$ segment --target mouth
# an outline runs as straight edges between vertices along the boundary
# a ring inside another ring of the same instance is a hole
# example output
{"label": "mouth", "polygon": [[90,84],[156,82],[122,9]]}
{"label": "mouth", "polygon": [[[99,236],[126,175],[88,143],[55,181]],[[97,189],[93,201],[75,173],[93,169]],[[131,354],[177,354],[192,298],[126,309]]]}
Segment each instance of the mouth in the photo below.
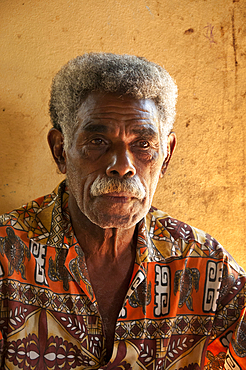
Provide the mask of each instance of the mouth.
{"label": "mouth", "polygon": [[112,193],[106,193],[101,195],[105,200],[112,201],[115,203],[128,203],[133,200],[137,200],[137,198],[131,194],[123,192],[119,193],[115,192],[110,192]]}

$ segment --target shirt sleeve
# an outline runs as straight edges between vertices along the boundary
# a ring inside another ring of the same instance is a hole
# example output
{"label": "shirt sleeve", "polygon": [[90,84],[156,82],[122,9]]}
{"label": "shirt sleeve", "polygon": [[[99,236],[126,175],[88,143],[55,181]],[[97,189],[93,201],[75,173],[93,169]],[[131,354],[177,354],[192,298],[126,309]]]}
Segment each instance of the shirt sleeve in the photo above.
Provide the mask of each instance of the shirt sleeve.
{"label": "shirt sleeve", "polygon": [[233,369],[237,370],[242,369],[246,369],[246,309],[245,305],[241,312],[239,320],[237,320],[237,324],[234,331],[233,330],[232,336],[226,356],[225,363],[225,369],[228,370]]}
{"label": "shirt sleeve", "polygon": [[244,271],[237,265],[232,266],[228,261],[224,262],[222,278],[217,306],[210,343],[208,344],[204,370],[216,369],[235,370],[246,369],[246,284],[246,277]]}

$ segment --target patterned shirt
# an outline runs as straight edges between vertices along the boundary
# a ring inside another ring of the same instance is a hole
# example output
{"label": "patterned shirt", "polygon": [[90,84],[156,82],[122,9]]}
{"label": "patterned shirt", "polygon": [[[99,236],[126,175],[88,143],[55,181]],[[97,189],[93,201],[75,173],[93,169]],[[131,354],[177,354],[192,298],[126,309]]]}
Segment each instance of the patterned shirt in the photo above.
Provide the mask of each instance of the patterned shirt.
{"label": "patterned shirt", "polygon": [[68,192],[64,181],[52,193],[0,217],[0,301],[1,369],[90,369],[153,370],[246,369],[245,273],[217,241],[207,234],[175,219],[154,208],[146,216],[138,225],[138,237],[135,262],[129,288],[115,327],[114,345],[111,360],[106,364],[105,337],[96,299],[90,282],[83,252],[77,241],[72,229],[68,209]]}

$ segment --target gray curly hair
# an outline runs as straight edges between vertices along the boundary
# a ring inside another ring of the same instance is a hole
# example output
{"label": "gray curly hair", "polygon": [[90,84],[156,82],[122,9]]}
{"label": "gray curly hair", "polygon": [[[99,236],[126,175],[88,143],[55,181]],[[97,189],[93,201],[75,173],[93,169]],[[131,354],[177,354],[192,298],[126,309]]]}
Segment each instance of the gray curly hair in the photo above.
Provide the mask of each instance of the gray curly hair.
{"label": "gray curly hair", "polygon": [[160,66],[141,57],[130,55],[120,55],[109,53],[88,53],[71,60],[64,66],[61,69],[54,78],[51,87],[51,95],[49,105],[49,109],[52,125],[64,134],[65,148],[69,147],[72,142],[74,134],[78,126],[78,122],[77,113],[82,103],[92,91],[101,91],[123,95],[129,95],[136,99],[153,99],[159,112],[160,120],[160,134],[163,145],[172,129],[175,117],[175,109],[177,93],[177,88],[174,82],[165,69]]}

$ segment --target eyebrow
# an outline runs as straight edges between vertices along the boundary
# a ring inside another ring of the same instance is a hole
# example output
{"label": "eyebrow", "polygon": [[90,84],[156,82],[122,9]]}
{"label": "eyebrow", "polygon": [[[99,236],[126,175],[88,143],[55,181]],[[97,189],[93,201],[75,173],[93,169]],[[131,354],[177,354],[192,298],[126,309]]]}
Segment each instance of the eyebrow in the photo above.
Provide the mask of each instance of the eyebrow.
{"label": "eyebrow", "polygon": [[146,126],[142,126],[134,127],[131,129],[131,133],[132,132],[136,135],[142,135],[146,137],[147,138],[151,138],[153,139],[158,138],[158,131],[154,126],[150,125]]}
{"label": "eyebrow", "polygon": [[[158,137],[158,129],[154,126],[149,124],[145,125],[137,125],[131,128],[130,132],[134,134],[134,135],[143,136],[147,139],[157,139]],[[94,123],[90,122],[92,123],[87,123],[84,127],[84,131],[91,133],[97,132],[98,133],[107,133],[111,130],[108,126],[101,123]]]}
{"label": "eyebrow", "polygon": [[107,125],[91,123],[89,123],[84,126],[84,130],[87,132],[93,132],[106,133],[110,130],[109,129]]}

